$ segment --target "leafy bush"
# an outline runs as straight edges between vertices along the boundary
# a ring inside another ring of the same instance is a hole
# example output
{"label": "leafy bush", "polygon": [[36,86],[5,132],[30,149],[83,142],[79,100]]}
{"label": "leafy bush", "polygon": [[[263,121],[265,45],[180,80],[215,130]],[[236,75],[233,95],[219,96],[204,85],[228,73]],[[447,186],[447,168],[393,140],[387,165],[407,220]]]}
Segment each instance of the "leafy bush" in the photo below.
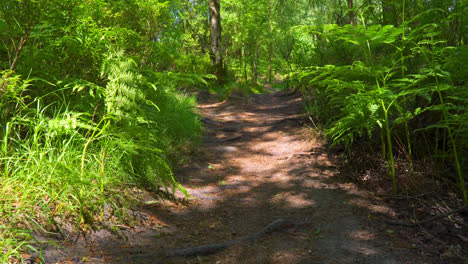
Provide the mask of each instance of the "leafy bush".
{"label": "leafy bush", "polygon": [[[141,74],[133,61],[119,55],[109,56],[102,68],[102,76],[108,80],[105,86],[91,85],[87,82],[76,81],[63,86],[62,92],[72,95],[60,98],[58,93],[51,93],[30,99],[26,96],[28,87],[38,81],[22,81],[20,76],[4,71],[0,86],[4,92],[2,99],[2,120],[0,164],[2,183],[0,187],[0,216],[2,229],[0,247],[7,249],[6,256],[18,253],[15,248],[29,238],[28,232],[19,230],[53,229],[53,225],[68,219],[83,227],[103,220],[105,205],[111,205],[124,217],[126,212],[119,209],[126,204],[125,191],[118,193],[129,185],[157,188],[177,188],[184,191],[173,177],[171,167],[179,146],[195,140],[200,131],[199,117],[195,112],[195,100],[163,87],[158,88]],[[77,102],[76,98],[94,103],[85,111],[86,105],[73,106],[71,102]]]}
{"label": "leafy bush", "polygon": [[[317,57],[321,57],[323,45],[336,52],[327,51],[329,61],[334,61],[334,56],[348,58],[351,64],[338,66],[332,65],[304,67],[292,74],[290,78],[294,85],[302,89],[307,99],[307,109],[327,127],[326,133],[335,144],[343,143],[347,147],[351,147],[355,139],[365,136],[381,139],[382,157],[388,159],[389,170],[393,183],[393,191],[397,193],[397,182],[393,157],[393,147],[394,139],[406,143],[406,155],[412,166],[413,156],[441,155],[450,158],[453,162],[457,177],[455,178],[462,194],[463,200],[467,201],[461,157],[467,151],[466,130],[468,126],[466,117],[467,93],[466,84],[459,79],[463,71],[463,67],[456,69],[454,65],[461,65],[459,55],[466,51],[466,47],[453,47],[437,37],[441,29],[434,24],[424,24],[411,29],[405,20],[400,27],[375,25],[346,26],[328,25],[301,31],[320,35],[316,49]],[[436,147],[433,153],[424,153],[421,149],[413,147],[424,143],[417,136],[423,131],[432,136]],[[381,137],[373,137],[377,132]]]}

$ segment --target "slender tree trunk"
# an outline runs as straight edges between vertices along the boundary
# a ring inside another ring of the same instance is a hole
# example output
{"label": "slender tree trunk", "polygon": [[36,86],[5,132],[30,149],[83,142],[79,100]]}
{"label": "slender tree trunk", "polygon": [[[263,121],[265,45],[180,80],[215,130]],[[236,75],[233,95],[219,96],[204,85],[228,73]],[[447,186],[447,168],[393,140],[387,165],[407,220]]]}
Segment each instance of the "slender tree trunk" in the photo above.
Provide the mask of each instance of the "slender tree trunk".
{"label": "slender tree trunk", "polygon": [[394,5],[393,6],[392,0],[382,0],[382,12],[383,24],[386,25],[396,25],[396,17]]}
{"label": "slender tree trunk", "polygon": [[239,54],[238,59],[239,57],[238,64],[239,62],[238,66],[239,72],[236,71],[235,75],[237,79],[238,78],[241,79],[242,77],[243,71],[242,73],[243,61],[243,52],[242,47],[239,51]]}
{"label": "slender tree trunk", "polygon": [[272,0],[270,0],[269,3],[269,8],[268,12],[269,16],[269,26],[270,40],[268,50],[268,83],[272,84],[272,67],[273,47],[273,32],[272,17],[273,13]]}
{"label": "slender tree trunk", "polygon": [[353,6],[353,0],[347,0],[349,16],[349,22],[351,25],[355,25],[355,14],[353,10],[352,12]]}
{"label": "slender tree trunk", "polygon": [[[29,25],[28,25],[25,30],[25,34],[21,37],[17,46],[15,44],[13,39],[11,39],[12,43],[12,47],[10,52],[9,53],[9,62],[10,70],[15,70],[15,68],[21,53],[24,47],[24,46],[28,40],[30,35],[31,26]],[[13,49],[15,48],[16,50]],[[14,57],[13,55],[14,52]]]}
{"label": "slender tree trunk", "polygon": [[244,45],[244,50],[243,48],[244,54],[244,62],[243,60],[244,76],[244,77],[246,84],[248,80],[247,65],[247,59],[248,61],[247,54],[247,49]]}
{"label": "slender tree trunk", "polygon": [[272,65],[273,49],[273,44],[274,43],[270,42],[268,53],[268,83],[272,84]]}
{"label": "slender tree trunk", "polygon": [[454,12],[456,13],[460,12],[460,9],[465,8],[464,11],[461,11],[463,15],[459,16],[456,18],[454,23],[457,25],[454,34],[455,43],[454,46],[456,45],[460,46],[467,45],[468,34],[464,31],[464,27],[466,30],[466,23],[468,20],[466,7],[460,2],[462,1],[457,0],[455,3],[455,8]]}
{"label": "slender tree trunk", "polygon": [[218,81],[221,81],[223,74],[223,63],[221,41],[221,32],[222,32],[221,28],[220,5],[220,0],[209,0],[210,27],[210,34],[211,32],[210,41],[210,53],[211,63],[214,69],[214,74],[218,77]]}
{"label": "slender tree trunk", "polygon": [[252,83],[255,84],[257,83],[258,75],[258,69],[257,60],[258,52],[256,47],[255,50],[252,62]]}
{"label": "slender tree trunk", "polygon": [[[208,30],[210,27],[209,23],[210,23],[209,19],[204,19],[202,23],[203,27],[203,29],[207,29],[205,30],[201,30],[199,34],[199,38],[201,49],[202,54],[205,54],[207,51],[209,54],[210,50],[210,40],[208,34]],[[204,1],[205,0],[201,1],[198,1],[198,5],[202,5],[202,4]]]}
{"label": "slender tree trunk", "polygon": [[223,67],[223,69],[227,69],[228,65],[229,53],[229,49],[227,48],[231,46],[231,43],[227,42],[224,44],[226,45],[225,50],[225,54],[223,62],[224,62]]}
{"label": "slender tree trunk", "polygon": [[200,48],[202,50],[200,50],[202,54],[206,54],[205,53],[207,49],[207,43],[206,38],[203,34],[199,34],[199,38]]}

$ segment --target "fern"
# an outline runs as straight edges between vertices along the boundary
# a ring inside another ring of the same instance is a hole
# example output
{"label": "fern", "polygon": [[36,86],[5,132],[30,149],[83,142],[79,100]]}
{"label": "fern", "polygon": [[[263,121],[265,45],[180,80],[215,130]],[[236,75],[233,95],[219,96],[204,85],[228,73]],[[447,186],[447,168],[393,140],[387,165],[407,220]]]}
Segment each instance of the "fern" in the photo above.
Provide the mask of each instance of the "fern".
{"label": "fern", "polygon": [[107,77],[109,81],[106,86],[105,99],[106,113],[103,118],[104,122],[102,126],[103,134],[114,138],[113,143],[127,156],[121,160],[129,173],[136,174],[142,183],[152,186],[156,189],[160,187],[170,187],[177,188],[185,192],[181,186],[176,183],[164,152],[161,148],[165,148],[161,141],[165,136],[158,137],[160,130],[158,116],[160,109],[153,100],[149,100],[158,89],[146,80],[138,71],[136,63],[130,59],[122,58],[122,53],[117,53],[109,56],[103,66],[102,75]]}
{"label": "fern", "polygon": [[[466,97],[466,86],[458,85],[461,71],[454,67],[466,67],[454,56],[466,50],[462,48],[445,47],[446,41],[436,39],[441,34],[437,24],[423,24],[412,29],[410,25],[416,21],[404,22],[401,27],[374,25],[347,26],[327,25],[310,29],[311,34],[321,34],[320,41],[328,41],[326,48],[337,51],[330,56],[342,56],[345,60],[351,56],[353,60],[347,65],[327,65],[301,68],[290,76],[292,83],[303,90],[306,99],[307,109],[328,127],[326,133],[335,144],[343,143],[347,147],[351,147],[356,138],[372,135],[380,130],[383,157],[387,158],[395,192],[397,187],[393,164],[392,137],[400,138],[402,132],[407,141],[408,159],[412,163],[413,137],[422,130],[411,121],[424,119],[428,114],[441,116],[442,120],[430,121],[423,130],[444,130],[448,138],[441,142],[451,142],[448,149],[444,144],[444,150],[452,151],[458,176],[457,180],[465,200],[466,196],[457,145],[466,150],[466,134]],[[323,45],[316,45],[317,48],[323,49]]]}

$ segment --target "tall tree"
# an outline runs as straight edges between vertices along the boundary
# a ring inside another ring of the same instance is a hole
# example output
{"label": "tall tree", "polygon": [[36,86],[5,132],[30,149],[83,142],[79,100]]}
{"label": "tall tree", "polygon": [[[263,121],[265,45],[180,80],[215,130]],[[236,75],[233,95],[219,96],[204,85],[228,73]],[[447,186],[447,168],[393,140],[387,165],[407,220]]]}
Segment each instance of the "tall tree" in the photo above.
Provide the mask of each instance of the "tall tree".
{"label": "tall tree", "polygon": [[355,14],[353,10],[353,0],[347,0],[349,16],[349,23],[353,25],[355,25]]}
{"label": "tall tree", "polygon": [[220,81],[223,74],[223,63],[221,41],[221,32],[222,34],[221,25],[220,8],[220,4],[219,0],[210,0],[209,3],[210,25],[210,30],[211,34],[210,39],[210,53],[211,63],[215,70],[215,74]]}

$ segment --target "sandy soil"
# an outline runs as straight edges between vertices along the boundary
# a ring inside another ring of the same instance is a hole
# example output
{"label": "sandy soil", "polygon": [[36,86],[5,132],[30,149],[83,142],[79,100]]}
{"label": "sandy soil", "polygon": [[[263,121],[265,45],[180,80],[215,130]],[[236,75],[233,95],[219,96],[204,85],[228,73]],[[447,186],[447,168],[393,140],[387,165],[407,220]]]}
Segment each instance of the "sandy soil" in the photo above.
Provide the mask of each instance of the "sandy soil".
{"label": "sandy soil", "polygon": [[[402,238],[396,229],[379,221],[374,215],[394,216],[395,212],[368,193],[338,177],[335,159],[322,140],[317,132],[305,125],[313,125],[307,120],[302,118],[302,105],[300,97],[296,94],[277,92],[269,94],[255,95],[247,100],[240,98],[217,102],[210,97],[202,98],[199,108],[206,131],[204,142],[191,162],[179,170],[176,174],[192,197],[184,202],[156,201],[149,194],[142,194],[141,199],[147,202],[132,213],[139,223],[133,227],[121,226],[111,231],[105,229],[89,233],[78,238],[59,241],[64,246],[60,249],[50,246],[42,250],[47,263],[289,263],[317,264],[368,263],[390,264],[395,263],[446,263],[440,259],[434,259],[424,255],[415,245]],[[162,249],[191,247],[235,239],[258,231],[278,218],[311,223],[292,230],[286,230],[270,234],[255,242],[236,245],[216,254],[189,258],[164,258],[159,254]]]}

